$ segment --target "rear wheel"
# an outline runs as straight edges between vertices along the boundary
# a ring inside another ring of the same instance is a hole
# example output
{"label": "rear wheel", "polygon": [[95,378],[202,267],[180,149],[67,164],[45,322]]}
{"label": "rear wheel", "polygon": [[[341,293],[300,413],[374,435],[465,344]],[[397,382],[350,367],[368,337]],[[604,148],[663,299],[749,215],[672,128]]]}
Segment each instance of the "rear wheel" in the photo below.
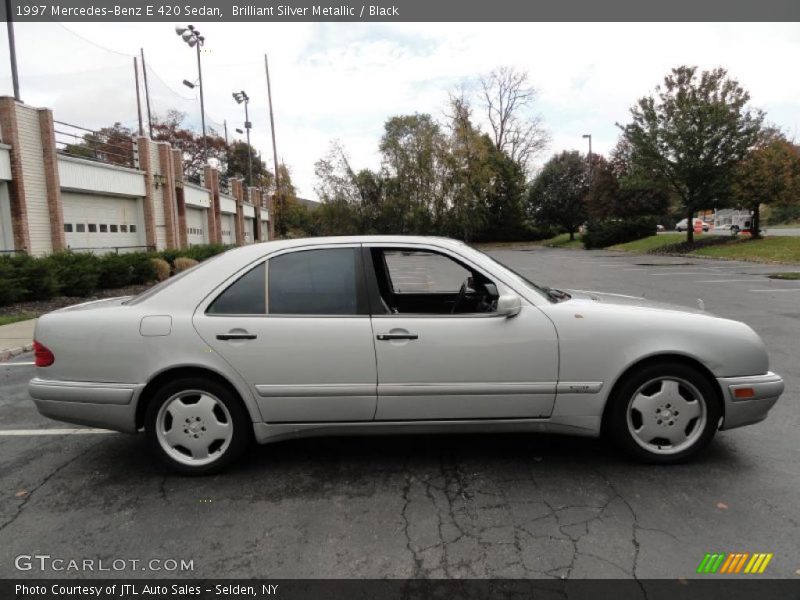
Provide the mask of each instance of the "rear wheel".
{"label": "rear wheel", "polygon": [[203,378],[186,378],[170,382],[157,391],[147,410],[145,421],[147,434],[152,448],[158,457],[172,469],[184,474],[206,474],[220,471],[229,465],[244,452],[250,442],[252,425],[245,409],[231,390],[215,381]]}
{"label": "rear wheel", "polygon": [[679,462],[693,456],[710,442],[716,432],[721,415],[721,407],[715,390],[707,378],[698,369],[679,363],[662,363],[648,366],[628,376],[610,402],[607,425],[615,443],[630,455],[639,460],[655,463],[668,463]]}

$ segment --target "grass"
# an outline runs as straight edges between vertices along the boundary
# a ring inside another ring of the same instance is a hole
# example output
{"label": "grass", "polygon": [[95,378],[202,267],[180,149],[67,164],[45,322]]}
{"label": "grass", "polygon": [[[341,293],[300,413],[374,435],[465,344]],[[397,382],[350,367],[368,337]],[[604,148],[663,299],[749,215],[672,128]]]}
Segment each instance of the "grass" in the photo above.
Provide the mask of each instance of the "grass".
{"label": "grass", "polygon": [[0,316],[0,326],[22,321],[29,320],[37,317],[37,315],[31,314],[18,314],[20,315]]}
{"label": "grass", "polygon": [[779,272],[768,275],[768,278],[774,279],[789,280],[800,280],[800,272]]}
{"label": "grass", "polygon": [[679,243],[685,240],[687,234],[681,233],[664,233],[666,234],[655,235],[629,242],[612,246],[608,249],[615,250],[620,250],[630,252],[645,253],[663,246]]}
{"label": "grass", "polygon": [[568,233],[563,233],[551,238],[537,242],[537,245],[556,248],[572,248],[583,249],[583,244],[579,235],[576,235],[574,240],[570,240],[570,237]]}
{"label": "grass", "polygon": [[737,239],[728,244],[700,249],[690,253],[695,256],[732,259],[756,262],[773,262],[800,263],[800,237],[780,236],[752,240],[746,237]]}

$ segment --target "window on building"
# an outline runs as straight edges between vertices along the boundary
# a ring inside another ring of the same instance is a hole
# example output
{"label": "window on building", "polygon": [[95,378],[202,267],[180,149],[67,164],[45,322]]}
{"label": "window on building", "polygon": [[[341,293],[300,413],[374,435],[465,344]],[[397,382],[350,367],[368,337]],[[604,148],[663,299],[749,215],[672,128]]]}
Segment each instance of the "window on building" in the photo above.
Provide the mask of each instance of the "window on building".
{"label": "window on building", "polygon": [[136,233],[137,229],[136,225],[134,224],[130,224],[129,227],[129,232],[132,233]]}
{"label": "window on building", "polygon": [[100,224],[99,227],[99,231],[102,233],[104,233],[108,232],[108,225],[106,224]]}
{"label": "window on building", "polygon": [[259,314],[263,315],[266,311],[265,268],[263,262],[241,277],[217,297],[206,311],[210,314],[247,315]]}
{"label": "window on building", "polygon": [[111,224],[110,227],[110,232],[113,233],[117,233],[118,231],[118,226],[115,224]]}
{"label": "window on building", "polygon": [[76,224],[76,232],[82,233],[80,232],[85,232],[85,224],[81,223],[77,223],[79,224]]}
{"label": "window on building", "polygon": [[69,233],[73,232],[73,225],[70,223],[64,223],[64,232]]}
{"label": "window on building", "polygon": [[123,233],[127,233],[128,231],[128,227],[126,224],[122,224],[121,226],[120,224],[120,231]]}
{"label": "window on building", "polygon": [[90,233],[94,233],[97,232],[97,224],[91,223],[89,224],[88,225],[88,230]]}
{"label": "window on building", "polygon": [[356,248],[335,248],[292,252],[270,259],[268,270],[268,309],[270,314],[327,315],[354,315],[367,313],[363,282],[363,271],[360,264],[360,254]]}

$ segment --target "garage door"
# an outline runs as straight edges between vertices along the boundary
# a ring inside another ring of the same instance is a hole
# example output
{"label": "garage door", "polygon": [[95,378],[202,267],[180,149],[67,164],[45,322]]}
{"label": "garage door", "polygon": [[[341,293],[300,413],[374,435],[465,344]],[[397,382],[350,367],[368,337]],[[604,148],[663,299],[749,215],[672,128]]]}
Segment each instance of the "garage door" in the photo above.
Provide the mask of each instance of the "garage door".
{"label": "garage door", "polygon": [[190,246],[203,244],[207,243],[206,233],[207,223],[205,210],[186,206],[186,213],[187,241]]}
{"label": "garage door", "polygon": [[255,223],[254,219],[245,217],[244,220],[244,243],[248,244],[254,242],[255,238]]}
{"label": "garage door", "polygon": [[235,242],[234,215],[226,213],[221,213],[221,223],[222,243],[229,245],[236,243]]}
{"label": "garage door", "polygon": [[96,250],[101,252],[119,250],[135,251],[144,249],[145,239],[142,217],[141,199],[113,197],[69,192],[62,192],[65,237],[67,245],[74,250]]}

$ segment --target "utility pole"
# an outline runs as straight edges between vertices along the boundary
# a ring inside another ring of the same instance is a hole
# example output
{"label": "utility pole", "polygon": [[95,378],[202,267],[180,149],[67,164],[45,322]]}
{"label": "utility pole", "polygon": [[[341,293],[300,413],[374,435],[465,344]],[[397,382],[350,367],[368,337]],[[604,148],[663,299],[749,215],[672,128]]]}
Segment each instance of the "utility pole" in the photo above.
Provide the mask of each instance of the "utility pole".
{"label": "utility pole", "polygon": [[142,62],[142,68],[145,93],[146,104],[148,120],[148,128],[149,136],[152,140],[153,134],[153,130],[151,108],[146,64],[143,49],[142,47],[140,50]]}
{"label": "utility pole", "polygon": [[12,77],[14,96],[16,100],[21,102],[18,73],[15,42],[14,27],[12,17],[12,9],[10,0],[5,0],[5,5],[7,22],[7,26],[9,49]]}
{"label": "utility pole", "polygon": [[135,74],[135,82],[136,98],[138,121],[138,133],[140,137],[144,135],[143,124],[143,119],[141,107],[140,90],[139,81],[138,64],[138,60],[136,56],[133,57],[133,62]]}
{"label": "utility pole", "polygon": [[[276,192],[275,197],[279,206],[279,213],[282,206],[282,197],[279,198],[279,180],[278,159],[276,147],[276,141],[274,119],[272,101],[270,76],[267,55],[265,52],[265,66],[267,83],[270,120],[273,153],[274,165],[274,171]],[[270,239],[274,238],[275,225],[276,217],[274,209],[270,217]]]}

